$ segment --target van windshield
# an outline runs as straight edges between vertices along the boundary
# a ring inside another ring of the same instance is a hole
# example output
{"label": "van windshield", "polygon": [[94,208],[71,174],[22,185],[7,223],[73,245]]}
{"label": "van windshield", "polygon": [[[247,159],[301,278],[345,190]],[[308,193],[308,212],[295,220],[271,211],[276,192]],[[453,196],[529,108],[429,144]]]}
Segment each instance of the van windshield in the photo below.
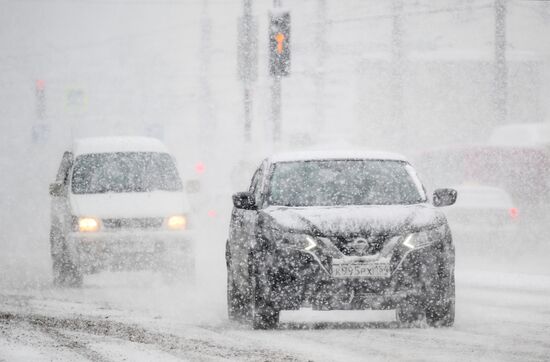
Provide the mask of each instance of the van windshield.
{"label": "van windshield", "polygon": [[91,194],[112,192],[116,193],[133,192],[147,192],[156,190],[171,191],[182,191],[182,184],[176,168],[170,155],[165,153],[143,152],[121,152],[119,153],[102,153],[81,155],[76,158],[72,176],[72,193],[77,194]]}

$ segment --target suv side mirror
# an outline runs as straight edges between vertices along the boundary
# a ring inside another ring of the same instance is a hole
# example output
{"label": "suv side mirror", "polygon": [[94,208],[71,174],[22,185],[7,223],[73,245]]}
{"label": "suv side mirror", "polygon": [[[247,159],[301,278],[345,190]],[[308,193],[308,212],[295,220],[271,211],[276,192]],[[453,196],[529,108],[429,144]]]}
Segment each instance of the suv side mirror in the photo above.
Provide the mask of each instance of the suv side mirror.
{"label": "suv side mirror", "polygon": [[66,196],[66,194],[65,185],[61,182],[54,182],[49,185],[49,194],[54,197],[61,197]]}
{"label": "suv side mirror", "polygon": [[194,180],[196,179],[192,180],[189,180],[185,182],[185,191],[189,194],[193,194],[198,193],[201,189],[201,184],[199,180]]}
{"label": "suv side mirror", "polygon": [[454,189],[446,188],[442,188],[440,189],[436,189],[433,194],[433,205],[437,207],[449,206],[454,204],[456,202],[457,196],[457,191]]}
{"label": "suv side mirror", "polygon": [[236,193],[232,196],[233,202],[234,207],[238,209],[252,210],[256,210],[256,205],[254,196],[252,193],[248,192],[240,192]]}

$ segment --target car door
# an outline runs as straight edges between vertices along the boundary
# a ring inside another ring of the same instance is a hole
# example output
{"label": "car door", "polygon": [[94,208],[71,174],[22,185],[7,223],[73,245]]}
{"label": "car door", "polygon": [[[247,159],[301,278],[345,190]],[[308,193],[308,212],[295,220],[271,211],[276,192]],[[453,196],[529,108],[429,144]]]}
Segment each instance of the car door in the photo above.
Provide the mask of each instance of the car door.
{"label": "car door", "polygon": [[[233,208],[231,221],[230,250],[233,271],[235,276],[243,281],[248,280],[248,260],[250,251],[254,244],[258,214],[258,210],[248,210]],[[264,163],[255,172],[248,191],[256,196],[256,206],[260,205],[264,171]]]}

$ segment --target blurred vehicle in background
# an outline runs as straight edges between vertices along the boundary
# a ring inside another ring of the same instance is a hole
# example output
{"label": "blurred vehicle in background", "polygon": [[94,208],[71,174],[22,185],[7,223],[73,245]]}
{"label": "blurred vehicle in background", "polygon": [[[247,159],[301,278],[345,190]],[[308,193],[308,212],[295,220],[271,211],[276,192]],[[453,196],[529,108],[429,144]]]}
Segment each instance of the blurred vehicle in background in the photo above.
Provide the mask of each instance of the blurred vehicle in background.
{"label": "blurred vehicle in background", "polygon": [[550,123],[519,123],[517,124],[508,124],[494,128],[489,138],[488,143],[494,146],[525,147],[540,147],[545,148],[550,151]]}
{"label": "blurred vehicle in background", "polygon": [[[453,238],[458,248],[462,248],[470,252],[485,251],[493,251],[501,254],[503,250],[516,252],[516,246],[521,245],[521,238],[518,237],[520,212],[513,202],[509,194],[502,188],[479,185],[461,185],[453,187],[459,195],[455,204],[444,210],[453,233]],[[490,258],[490,254],[483,253]]]}
{"label": "blurred vehicle in background", "polygon": [[114,270],[143,269],[160,269],[166,272],[192,276],[194,269],[193,240],[188,224],[189,208],[186,195],[172,156],[161,142],[155,139],[140,137],[107,137],[76,140],[72,150],[63,154],[55,182],[50,185],[51,205],[51,227],[50,236],[54,283],[61,286],[81,286],[84,275],[106,269]]}
{"label": "blurred vehicle in background", "polygon": [[523,238],[529,238],[534,242],[542,242],[541,236],[546,234],[546,226],[550,219],[550,152],[543,148],[537,147],[504,146],[482,145],[462,145],[458,146],[433,149],[422,152],[415,157],[415,165],[428,189],[435,189],[442,185],[457,184],[477,184],[501,188],[508,193],[521,215],[519,222]]}

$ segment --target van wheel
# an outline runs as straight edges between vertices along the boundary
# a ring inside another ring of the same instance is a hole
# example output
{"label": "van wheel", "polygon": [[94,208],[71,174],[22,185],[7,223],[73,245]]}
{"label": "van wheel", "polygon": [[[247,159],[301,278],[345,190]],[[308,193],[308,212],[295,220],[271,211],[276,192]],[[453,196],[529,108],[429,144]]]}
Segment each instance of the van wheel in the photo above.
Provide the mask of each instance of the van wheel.
{"label": "van wheel", "polygon": [[83,283],[83,274],[75,264],[65,258],[57,256],[53,260],[53,282],[55,286],[62,287],[81,287]]}
{"label": "van wheel", "polygon": [[50,233],[53,278],[53,285],[60,287],[81,287],[83,282],[83,275],[78,265],[71,260],[68,254],[64,238],[60,234],[57,230],[53,229]]}
{"label": "van wheel", "polygon": [[195,258],[191,256],[188,256],[181,259],[175,259],[168,257],[163,259],[161,258],[163,264],[160,268],[162,274],[165,281],[170,284],[178,281],[182,281],[186,283],[192,284],[195,282],[196,274]]}

